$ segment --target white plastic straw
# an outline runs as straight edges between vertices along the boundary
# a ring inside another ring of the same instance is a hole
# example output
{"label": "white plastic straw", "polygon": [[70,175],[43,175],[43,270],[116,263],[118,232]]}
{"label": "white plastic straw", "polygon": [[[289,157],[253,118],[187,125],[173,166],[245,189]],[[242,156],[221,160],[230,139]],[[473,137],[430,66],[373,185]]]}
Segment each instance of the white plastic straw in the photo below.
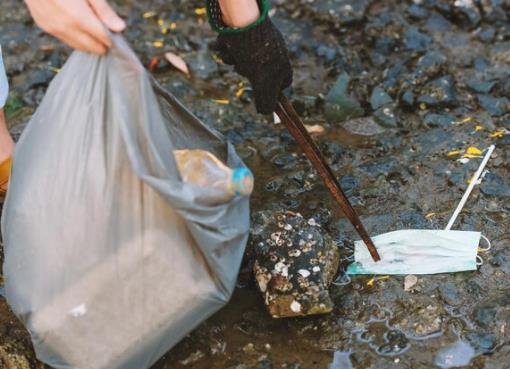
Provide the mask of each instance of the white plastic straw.
{"label": "white plastic straw", "polygon": [[477,183],[487,163],[495,148],[495,145],[491,145],[488,150],[479,167],[477,171],[472,178],[467,189],[454,212],[448,224],[444,230],[450,230],[452,227],[458,216],[462,210],[470,195],[474,187]]}

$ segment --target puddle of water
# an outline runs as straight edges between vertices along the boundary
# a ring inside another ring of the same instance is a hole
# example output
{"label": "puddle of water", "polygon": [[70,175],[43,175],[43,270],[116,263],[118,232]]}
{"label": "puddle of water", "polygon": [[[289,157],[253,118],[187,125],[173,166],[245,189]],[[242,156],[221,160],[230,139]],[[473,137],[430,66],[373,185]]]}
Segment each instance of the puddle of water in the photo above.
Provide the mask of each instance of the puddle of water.
{"label": "puddle of water", "polygon": [[435,358],[434,362],[439,368],[446,369],[468,365],[475,356],[475,352],[473,348],[466,341],[459,340],[451,345],[446,347],[439,351]]}
{"label": "puddle of water", "polygon": [[333,359],[333,361],[329,367],[329,369],[354,369],[352,365],[350,357],[351,353],[352,352],[335,351]]}

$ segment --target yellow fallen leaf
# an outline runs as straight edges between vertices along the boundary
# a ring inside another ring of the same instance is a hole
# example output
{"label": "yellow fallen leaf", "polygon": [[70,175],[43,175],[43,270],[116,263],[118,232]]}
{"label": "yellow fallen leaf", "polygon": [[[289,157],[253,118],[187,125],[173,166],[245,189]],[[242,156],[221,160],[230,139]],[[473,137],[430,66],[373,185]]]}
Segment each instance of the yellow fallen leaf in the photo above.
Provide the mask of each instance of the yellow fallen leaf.
{"label": "yellow fallen leaf", "polygon": [[467,117],[466,117],[459,122],[461,123],[467,123],[473,120],[473,118],[469,116]]}
{"label": "yellow fallen leaf", "polygon": [[476,147],[471,146],[473,147],[468,147],[465,153],[467,157],[467,155],[474,156],[481,156],[483,152],[479,149]]}
{"label": "yellow fallen leaf", "polygon": [[448,158],[449,157],[458,156],[462,154],[464,152],[460,150],[454,150],[447,153]]}
{"label": "yellow fallen leaf", "polygon": [[198,15],[205,15],[206,13],[206,8],[204,7],[200,7],[202,8],[196,8],[195,10],[195,14]]}
{"label": "yellow fallen leaf", "polygon": [[143,18],[147,19],[150,18],[151,18],[157,15],[158,14],[154,11],[148,11],[143,13]]}
{"label": "yellow fallen leaf", "polygon": [[506,130],[502,129],[500,129],[494,132],[489,135],[490,138],[499,138],[503,137],[507,133]]}
{"label": "yellow fallen leaf", "polygon": [[166,27],[161,27],[160,30],[161,34],[166,35],[168,32],[168,28]]}
{"label": "yellow fallen leaf", "polygon": [[433,218],[436,214],[435,212],[432,212],[427,214],[426,213],[425,218],[429,220]]}
{"label": "yellow fallen leaf", "polygon": [[166,60],[177,69],[187,75],[189,75],[189,71],[188,67],[186,63],[183,58],[171,52],[166,52],[165,55]]}
{"label": "yellow fallen leaf", "polygon": [[374,282],[375,282],[375,278],[371,278],[368,282],[367,280],[367,286],[371,286],[369,287],[373,286]]}
{"label": "yellow fallen leaf", "polygon": [[236,93],[236,97],[239,98],[242,96],[245,90],[245,89],[246,88],[242,87],[238,89]]}
{"label": "yellow fallen leaf", "polygon": [[219,104],[226,105],[227,105],[231,102],[227,99],[214,99],[212,100]]}
{"label": "yellow fallen leaf", "polygon": [[165,23],[163,19],[159,18],[158,21],[157,20],[159,26],[163,26],[164,24]]}
{"label": "yellow fallen leaf", "polygon": [[173,30],[175,30],[177,28],[177,24],[174,22],[173,21],[170,25],[170,29]]}
{"label": "yellow fallen leaf", "polygon": [[475,128],[475,132],[481,131],[485,128],[481,125],[476,125]]}
{"label": "yellow fallen leaf", "polygon": [[161,41],[154,41],[152,44],[153,47],[158,48],[162,48],[164,45],[165,44]]}

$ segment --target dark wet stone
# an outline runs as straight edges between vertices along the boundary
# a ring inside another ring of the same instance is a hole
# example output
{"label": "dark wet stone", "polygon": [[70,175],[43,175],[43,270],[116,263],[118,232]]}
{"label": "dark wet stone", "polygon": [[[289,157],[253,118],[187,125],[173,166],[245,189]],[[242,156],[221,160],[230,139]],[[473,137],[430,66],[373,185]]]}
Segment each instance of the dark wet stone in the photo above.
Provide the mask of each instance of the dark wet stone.
{"label": "dark wet stone", "polygon": [[510,63],[510,41],[505,41],[501,42],[496,42],[492,44],[490,52],[491,56],[491,60],[494,62],[505,63]]}
{"label": "dark wet stone", "polygon": [[282,152],[284,153],[277,154],[271,161],[272,163],[278,167],[288,169],[294,167],[298,160],[298,155],[294,153]]}
{"label": "dark wet stone", "polygon": [[459,188],[464,188],[467,178],[468,173],[467,175],[465,168],[460,168],[451,171],[448,177],[448,182],[453,185],[454,185]]}
{"label": "dark wet stone", "polygon": [[370,103],[372,107],[372,109],[376,110],[386,105],[393,103],[393,99],[380,87],[376,87],[372,92],[370,100]]}
{"label": "dark wet stone", "polygon": [[281,208],[291,210],[298,209],[301,204],[301,203],[298,199],[294,199],[290,198],[289,199],[285,199],[280,201],[279,204]]}
{"label": "dark wet stone", "polygon": [[324,155],[330,160],[330,162],[334,163],[340,160],[343,153],[344,153],[344,149],[343,148],[339,143],[335,142],[326,142],[321,145],[322,150]]}
{"label": "dark wet stone", "polygon": [[478,56],[473,59],[473,66],[477,72],[485,72],[490,66],[490,64],[488,60],[482,57]]}
{"label": "dark wet stone", "polygon": [[427,126],[434,127],[445,127],[449,126],[453,123],[455,122],[455,117],[452,115],[447,113],[443,114],[430,113],[425,116],[423,121]]}
{"label": "dark wet stone", "polygon": [[384,71],[384,76],[383,87],[388,91],[396,86],[400,78],[407,70],[405,66],[405,60],[400,59],[393,63],[391,67]]}
{"label": "dark wet stone", "polygon": [[477,32],[476,35],[479,40],[483,42],[488,43],[493,41],[496,33],[496,29],[493,27],[487,27],[489,28],[484,28]]}
{"label": "dark wet stone", "polygon": [[482,326],[489,326],[494,323],[497,312],[497,306],[495,305],[489,304],[485,304],[475,308],[474,313],[474,318],[478,324],[479,323]]}
{"label": "dark wet stone", "polygon": [[432,41],[432,40],[429,36],[425,34],[420,32],[416,27],[412,26],[405,31],[404,37],[404,43],[406,48],[413,51],[423,51],[427,49]]}
{"label": "dark wet stone", "polygon": [[363,117],[354,119],[348,121],[343,124],[343,128],[351,133],[356,135],[367,136],[372,136],[379,135],[385,131],[385,129],[375,122],[375,120],[371,117]]}
{"label": "dark wet stone", "polygon": [[452,24],[444,17],[440,14],[436,12],[432,12],[432,14],[428,17],[426,22],[425,27],[429,32],[436,33],[441,33],[450,31],[452,27]]}
{"label": "dark wet stone", "polygon": [[502,83],[501,89],[503,96],[510,96],[510,77],[503,82]]}
{"label": "dark wet stone", "polygon": [[53,78],[56,73],[48,69],[41,69],[33,72],[27,77],[26,82],[26,89],[29,89],[39,87],[46,87]]}
{"label": "dark wet stone", "polygon": [[481,20],[481,15],[479,9],[474,3],[470,6],[454,6],[454,15],[455,15],[465,21],[471,29],[477,27]]}
{"label": "dark wet stone", "polygon": [[418,103],[424,103],[428,106],[433,107],[446,106],[453,105],[457,103],[456,91],[455,90],[453,77],[449,76],[444,76],[430,82],[421,90],[422,94],[418,98]]}
{"label": "dark wet stone", "polygon": [[297,113],[301,116],[308,116],[316,112],[317,104],[317,98],[314,96],[300,95],[302,96],[293,96],[292,101],[293,105]]}
{"label": "dark wet stone", "polygon": [[321,58],[327,63],[329,63],[335,60],[335,59],[338,55],[338,50],[335,48],[324,44],[320,44],[317,48],[316,51],[316,55]]}
{"label": "dark wet stone", "polygon": [[397,127],[398,123],[398,118],[394,110],[394,106],[388,105],[389,106],[384,106],[376,110],[373,115],[375,121],[382,126],[389,128],[393,128]]}
{"label": "dark wet stone", "polygon": [[451,145],[451,135],[442,128],[434,128],[429,130],[426,134],[422,134],[417,137],[416,142],[419,146],[420,151],[425,154],[434,151],[445,148]]}
{"label": "dark wet stone", "polygon": [[477,95],[480,106],[487,111],[490,115],[495,116],[501,116],[509,112],[510,112],[510,100],[506,97],[494,97],[490,95],[481,94]]}
{"label": "dark wet stone", "polygon": [[267,182],[265,188],[267,191],[274,192],[278,191],[280,189],[284,182],[284,178],[282,177],[278,177],[272,179]]}
{"label": "dark wet stone", "polygon": [[470,332],[466,334],[466,338],[469,342],[475,349],[477,351],[481,353],[490,353],[496,346],[497,342],[497,338],[494,334],[490,333],[478,332]]}
{"label": "dark wet stone", "polygon": [[497,147],[505,145],[510,145],[510,134],[507,134],[497,140],[496,143],[496,145]]}
{"label": "dark wet stone", "polygon": [[344,25],[362,21],[369,6],[373,0],[316,0],[310,4],[307,0],[304,5],[312,9],[313,12],[321,19],[327,20],[339,25]]}
{"label": "dark wet stone", "polygon": [[504,0],[482,0],[480,5],[484,15],[484,20],[488,22],[497,22],[499,21],[508,22],[509,20],[508,10],[505,10],[505,6],[508,8],[508,2],[506,2],[506,6]]}
{"label": "dark wet stone", "polygon": [[428,10],[423,7],[419,5],[415,4],[412,4],[406,8],[406,11],[412,18],[417,19],[425,19],[428,15]]}
{"label": "dark wet stone", "polygon": [[332,218],[332,213],[329,209],[322,206],[313,213],[310,217],[310,219],[314,219],[316,223],[323,227],[327,226],[330,222]]}
{"label": "dark wet stone", "polygon": [[405,334],[398,330],[389,330],[385,335],[385,339],[387,342],[379,347],[377,350],[378,353],[382,355],[397,355],[399,354],[409,347],[409,341],[405,335]]}
{"label": "dark wet stone", "polygon": [[356,177],[347,175],[342,177],[339,182],[341,187],[344,192],[348,197],[354,195],[359,190],[360,180]]}
{"label": "dark wet stone", "polygon": [[398,43],[393,37],[387,35],[383,35],[383,36],[377,38],[375,42],[374,48],[380,53],[384,55],[387,55],[393,52]]}
{"label": "dark wet stone", "polygon": [[353,96],[348,93],[350,78],[348,74],[344,73],[337,80],[325,99],[325,115],[327,120],[332,123],[341,122],[354,118],[360,117],[364,115],[364,111],[359,102]]}
{"label": "dark wet stone", "polygon": [[402,106],[409,108],[413,107],[414,105],[415,98],[413,92],[410,90],[406,90],[401,97],[400,101]]}
{"label": "dark wet stone", "polygon": [[459,305],[463,302],[462,301],[461,297],[457,288],[452,282],[444,282],[446,283],[441,283],[439,286],[439,290],[441,297],[447,304],[455,306]]}
{"label": "dark wet stone", "polygon": [[380,175],[384,175],[386,176],[398,170],[399,163],[396,159],[392,158],[383,158],[371,163],[362,165],[359,167],[373,177],[376,177]]}
{"label": "dark wet stone", "polygon": [[495,267],[500,268],[505,272],[508,273],[510,272],[510,261],[509,259],[503,250],[498,250],[492,257],[489,261],[490,264]]}
{"label": "dark wet stone", "polygon": [[296,213],[288,211],[265,211],[254,214],[251,230],[250,244],[255,253],[254,273],[260,290],[264,296],[264,300],[270,313],[274,317],[300,316],[326,313],[332,311],[333,303],[329,296],[327,289],[337,272],[339,261],[339,253],[336,245],[331,238],[313,218],[307,219]]}
{"label": "dark wet stone", "polygon": [[378,52],[374,51],[371,51],[369,57],[370,55],[370,58],[372,65],[377,66],[383,66],[386,62],[387,61],[386,57]]}
{"label": "dark wet stone", "polygon": [[209,79],[218,69],[218,65],[208,50],[201,50],[201,51],[190,54],[185,58],[190,68],[195,76],[202,79]]}
{"label": "dark wet stone", "polygon": [[421,212],[413,210],[408,210],[399,214],[398,218],[401,226],[398,228],[409,229],[425,229],[430,228],[430,223],[424,216]]}
{"label": "dark wet stone", "polygon": [[491,195],[501,197],[510,197],[510,186],[504,179],[497,175],[489,172],[485,176],[480,186],[480,191],[486,195]]}
{"label": "dark wet stone", "polygon": [[436,76],[442,69],[447,61],[447,57],[441,52],[434,50],[429,51],[423,56],[418,60],[414,73],[416,78],[420,81],[426,78],[431,78]]}
{"label": "dark wet stone", "polygon": [[496,83],[495,81],[487,81],[481,80],[477,78],[470,78],[466,83],[469,88],[475,92],[485,94],[489,93],[492,89]]}

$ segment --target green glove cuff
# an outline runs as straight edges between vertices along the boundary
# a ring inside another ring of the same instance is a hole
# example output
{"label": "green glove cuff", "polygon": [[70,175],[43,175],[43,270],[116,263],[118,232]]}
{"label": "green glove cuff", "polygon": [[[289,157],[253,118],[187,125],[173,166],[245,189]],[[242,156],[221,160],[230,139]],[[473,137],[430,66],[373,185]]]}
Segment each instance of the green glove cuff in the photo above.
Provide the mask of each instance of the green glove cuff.
{"label": "green glove cuff", "polygon": [[249,25],[245,27],[239,28],[235,28],[229,27],[224,24],[222,20],[221,13],[221,9],[218,0],[207,0],[206,6],[207,10],[208,19],[212,29],[221,34],[230,33],[241,33],[247,31],[256,27],[264,21],[268,17],[269,5],[268,0],[257,0],[260,11],[260,17],[256,21]]}

